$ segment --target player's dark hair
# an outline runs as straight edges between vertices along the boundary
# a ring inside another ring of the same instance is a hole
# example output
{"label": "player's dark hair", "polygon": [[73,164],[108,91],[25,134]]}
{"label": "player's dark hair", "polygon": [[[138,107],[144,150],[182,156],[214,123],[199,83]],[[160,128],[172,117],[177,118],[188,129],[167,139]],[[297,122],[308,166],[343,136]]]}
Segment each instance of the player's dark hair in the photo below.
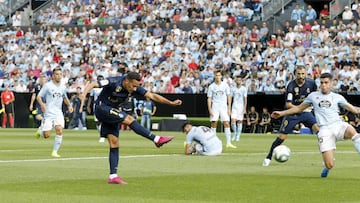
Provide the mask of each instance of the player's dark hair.
{"label": "player's dark hair", "polygon": [[190,122],[186,122],[182,125],[182,129],[184,133],[185,131],[185,127],[190,124],[191,126],[191,123]]}
{"label": "player's dark hair", "polygon": [[139,73],[135,72],[128,72],[126,75],[126,79],[129,80],[134,80],[141,81],[141,78]]}
{"label": "player's dark hair", "polygon": [[100,75],[97,76],[97,81],[103,80],[104,78],[104,76]]}
{"label": "player's dark hair", "polygon": [[332,74],[328,73],[323,73],[320,75],[320,79],[327,78],[331,80],[333,79],[333,78]]}
{"label": "player's dark hair", "polygon": [[222,70],[215,70],[214,73],[215,76],[217,73],[220,73],[222,76],[223,74]]}
{"label": "player's dark hair", "polygon": [[294,71],[294,75],[296,75],[297,70],[306,69],[305,66],[301,65],[297,65]]}
{"label": "player's dark hair", "polygon": [[59,67],[55,67],[57,68],[54,68],[52,72],[54,73],[56,71],[61,71],[62,72],[61,68]]}

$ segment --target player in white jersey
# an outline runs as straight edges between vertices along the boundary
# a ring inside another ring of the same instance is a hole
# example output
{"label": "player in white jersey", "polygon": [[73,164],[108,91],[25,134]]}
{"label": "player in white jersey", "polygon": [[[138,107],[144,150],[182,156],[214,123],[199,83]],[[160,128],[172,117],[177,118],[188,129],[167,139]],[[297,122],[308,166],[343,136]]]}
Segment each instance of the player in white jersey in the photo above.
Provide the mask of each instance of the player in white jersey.
{"label": "player in white jersey", "polygon": [[211,156],[220,155],[222,152],[222,144],[221,140],[217,137],[213,130],[208,127],[204,126],[193,126],[193,125],[189,123],[185,123],[183,126],[183,131],[184,131],[186,135],[185,148],[185,153],[186,155],[190,155],[194,153],[201,155]]}
{"label": "player in white jersey", "polygon": [[[103,88],[93,88],[90,92],[90,96],[88,101],[87,110],[90,115],[92,109],[94,113],[95,111],[95,102],[100,94]],[[101,124],[95,114],[94,115],[94,119],[96,126],[97,130],[100,131],[100,128]],[[104,79],[105,78],[101,75],[98,75],[97,77],[97,81],[100,81]],[[100,136],[99,142],[101,142],[101,143],[105,141],[105,138]],[[91,103],[93,103],[93,105],[91,108]]]}
{"label": "player in white jersey", "polygon": [[69,100],[66,93],[66,86],[61,82],[62,78],[62,70],[59,68],[55,68],[53,71],[52,80],[46,83],[41,89],[37,97],[38,102],[44,115],[43,118],[42,123],[38,130],[36,134],[37,138],[43,137],[46,138],[50,137],[52,128],[55,128],[56,134],[52,154],[50,154],[54,157],[60,157],[58,151],[61,145],[62,141],[62,134],[64,126],[64,117],[62,107],[63,101],[66,104],[70,113],[74,111]]}
{"label": "player in white jersey", "polygon": [[334,168],[334,152],[336,148],[336,142],[346,139],[352,139],[352,140],[357,152],[360,154],[360,134],[357,133],[354,127],[340,119],[339,112],[339,107],[343,108],[355,114],[360,114],[360,108],[354,106],[347,102],[343,96],[336,93],[331,92],[332,84],[332,75],[329,73],[323,73],[320,77],[320,92],[313,92],[307,96],[307,98],[299,105],[284,111],[274,111],[271,115],[275,118],[277,118],[288,115],[298,113],[311,106],[313,106],[316,119],[319,126],[318,139],[319,149],[322,154],[323,160],[325,165],[321,173],[321,177],[326,178],[330,169]]}
{"label": "player in white jersey", "polygon": [[247,88],[242,85],[242,76],[238,75],[235,80],[236,85],[231,89],[231,95],[233,99],[232,101],[231,118],[231,127],[234,133],[234,136],[232,137],[232,141],[239,141],[240,139],[240,135],[242,131],[242,123],[247,106]]}
{"label": "player in white jersey", "polygon": [[226,135],[226,143],[227,141],[226,148],[236,148],[236,146],[232,145],[231,142],[230,119],[231,105],[231,101],[230,88],[227,83],[222,81],[222,72],[218,69],[214,74],[215,78],[213,83],[209,85],[207,96],[208,111],[209,111],[212,130],[216,133],[217,122],[219,118],[223,122],[225,135]]}

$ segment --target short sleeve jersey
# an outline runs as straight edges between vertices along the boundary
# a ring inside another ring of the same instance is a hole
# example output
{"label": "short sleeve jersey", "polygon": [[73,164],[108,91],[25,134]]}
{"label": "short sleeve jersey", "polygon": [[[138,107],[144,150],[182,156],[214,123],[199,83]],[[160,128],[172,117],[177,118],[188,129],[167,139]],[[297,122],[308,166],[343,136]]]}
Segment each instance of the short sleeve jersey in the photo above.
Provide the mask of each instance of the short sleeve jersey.
{"label": "short sleeve jersey", "polygon": [[329,126],[337,122],[341,122],[342,121],[339,115],[340,110],[339,107],[342,107],[348,104],[348,103],[343,96],[335,93],[331,92],[328,94],[324,94],[320,92],[312,92],[303,102],[309,105],[312,105],[314,109],[314,113],[319,127],[325,126]]}
{"label": "short sleeve jersey", "polygon": [[315,91],[317,90],[317,86],[314,80],[306,78],[305,81],[305,83],[301,86],[298,85],[294,80],[289,83],[286,90],[286,102],[290,102],[295,105],[297,105],[301,104],[310,93]]}
{"label": "short sleeve jersey", "polygon": [[59,86],[54,84],[53,81],[49,81],[42,87],[38,95],[44,99],[45,101],[46,107],[46,111],[44,114],[44,118],[55,118],[63,115],[62,108],[63,99],[67,97],[66,91],[66,87],[62,82]]}
{"label": "short sleeve jersey", "polygon": [[216,84],[215,82],[210,85],[208,90],[207,97],[212,99],[212,105],[213,109],[215,107],[219,109],[227,108],[227,96],[230,95],[230,89],[226,82],[221,82],[220,84]]}
{"label": "short sleeve jersey", "polygon": [[242,86],[239,88],[235,86],[231,90],[231,96],[233,97],[232,108],[233,109],[239,109],[239,108],[243,109],[244,107],[244,100],[247,96],[247,89],[243,86]]}
{"label": "short sleeve jersey", "polygon": [[[126,76],[117,76],[115,77],[110,77],[104,80],[102,80],[98,82],[99,85],[102,89],[98,98],[95,103],[103,103],[112,107],[116,108],[120,106],[131,94],[123,87],[122,83],[125,79]],[[133,93],[133,95],[137,94],[143,96],[146,94],[147,90],[142,87],[143,86],[138,86],[136,90]]]}

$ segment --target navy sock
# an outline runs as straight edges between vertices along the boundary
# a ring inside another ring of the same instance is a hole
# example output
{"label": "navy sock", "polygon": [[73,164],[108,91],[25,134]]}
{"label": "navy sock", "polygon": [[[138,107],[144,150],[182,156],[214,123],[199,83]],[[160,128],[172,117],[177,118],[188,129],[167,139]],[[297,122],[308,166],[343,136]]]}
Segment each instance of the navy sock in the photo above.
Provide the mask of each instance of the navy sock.
{"label": "navy sock", "polygon": [[109,155],[110,172],[110,174],[117,174],[117,170],[119,159],[119,149],[118,147],[116,148],[110,148]]}
{"label": "navy sock", "polygon": [[266,158],[270,159],[271,160],[272,158],[273,150],[278,146],[280,145],[285,141],[283,140],[278,137],[277,137],[274,142],[273,142],[271,147],[269,153]]}
{"label": "navy sock", "polygon": [[150,132],[147,128],[145,128],[138,123],[139,122],[133,121],[129,126],[134,132],[152,141],[154,141],[155,137],[155,135]]}

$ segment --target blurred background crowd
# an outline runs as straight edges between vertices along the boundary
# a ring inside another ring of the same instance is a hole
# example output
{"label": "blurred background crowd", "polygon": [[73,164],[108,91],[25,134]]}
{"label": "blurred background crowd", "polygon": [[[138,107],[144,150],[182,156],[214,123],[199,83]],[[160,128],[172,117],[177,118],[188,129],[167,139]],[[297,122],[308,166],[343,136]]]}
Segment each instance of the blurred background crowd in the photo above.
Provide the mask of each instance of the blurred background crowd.
{"label": "blurred background crowd", "polygon": [[32,92],[41,74],[50,79],[53,68],[60,66],[63,71],[64,81],[68,86],[69,93],[75,92],[79,86],[82,90],[89,81],[94,80],[100,75],[107,77],[122,75],[129,71],[139,71],[143,78],[144,86],[151,91],[159,93],[206,93],[208,85],[213,81],[213,71],[221,68],[225,73],[224,79],[232,87],[234,76],[241,74],[245,77],[244,83],[250,92],[284,92],[288,82],[294,79],[293,71],[295,66],[300,65],[305,66],[309,77],[319,82],[318,76],[324,72],[331,72],[335,78],[334,90],[344,92],[357,92],[360,85],[359,68],[360,23],[358,12],[360,8],[358,1],[344,8],[344,12],[335,19],[329,20],[328,4],[324,4],[322,11],[316,12],[310,4],[303,7],[298,3],[292,11],[290,18],[281,29],[272,30],[266,21],[259,21],[262,7],[269,1],[251,0],[231,1],[173,0],[166,1],[154,0],[141,1],[95,0],[72,0],[68,1],[57,1],[47,9],[40,10],[39,15],[34,19],[37,26],[22,27],[19,12],[14,13],[8,25],[4,17],[0,17],[0,60],[0,88],[7,86],[15,92]]}

